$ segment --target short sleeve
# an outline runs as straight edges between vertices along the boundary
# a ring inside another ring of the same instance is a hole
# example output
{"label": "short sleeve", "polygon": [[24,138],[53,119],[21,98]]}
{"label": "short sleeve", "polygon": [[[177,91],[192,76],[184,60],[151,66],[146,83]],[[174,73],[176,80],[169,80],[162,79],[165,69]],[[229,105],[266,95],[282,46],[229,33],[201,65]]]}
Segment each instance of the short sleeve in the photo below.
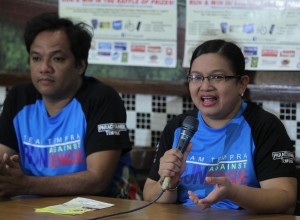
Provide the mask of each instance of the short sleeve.
{"label": "short sleeve", "polygon": [[292,142],[290,139],[282,122],[274,115],[261,109],[254,114],[245,115],[250,125],[252,130],[252,134],[256,148],[255,149],[254,162],[256,174],[259,181],[262,181],[268,179],[280,177],[296,177],[296,171],[294,157],[294,150]]}

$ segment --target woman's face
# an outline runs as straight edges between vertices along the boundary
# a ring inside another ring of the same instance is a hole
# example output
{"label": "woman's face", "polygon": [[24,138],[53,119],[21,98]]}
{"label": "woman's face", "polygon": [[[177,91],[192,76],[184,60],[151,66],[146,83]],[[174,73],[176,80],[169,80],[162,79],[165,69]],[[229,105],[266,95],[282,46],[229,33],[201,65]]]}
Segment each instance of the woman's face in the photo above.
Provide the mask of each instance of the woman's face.
{"label": "woman's face", "polygon": [[[212,127],[220,127],[225,125],[229,120],[233,118],[238,111],[241,103],[241,95],[245,90],[249,80],[248,76],[243,76],[239,78],[222,79],[222,77],[211,79],[205,78],[203,81],[198,79],[190,80],[189,84],[189,88],[192,100],[201,113],[203,118],[208,125]],[[228,60],[224,57],[216,53],[208,53],[200,56],[193,61],[191,68],[190,75],[198,76],[200,75],[205,77],[213,75],[228,76],[232,76],[239,75],[239,73],[233,73]]]}

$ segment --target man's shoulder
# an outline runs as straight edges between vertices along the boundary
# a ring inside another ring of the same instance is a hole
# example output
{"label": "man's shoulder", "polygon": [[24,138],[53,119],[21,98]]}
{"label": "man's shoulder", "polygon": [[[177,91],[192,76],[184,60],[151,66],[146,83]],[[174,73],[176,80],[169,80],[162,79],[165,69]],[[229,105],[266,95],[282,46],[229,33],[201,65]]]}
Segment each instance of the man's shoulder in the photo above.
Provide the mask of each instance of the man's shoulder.
{"label": "man's shoulder", "polygon": [[121,97],[119,93],[113,88],[111,86],[104,83],[92,77],[84,77],[83,85],[82,86],[79,91],[76,95],[76,99],[81,103],[85,105],[87,104],[87,105],[91,104],[95,106],[96,105],[102,105],[100,106],[107,105],[123,105]]}
{"label": "man's shoulder", "polygon": [[20,92],[27,91],[36,91],[36,90],[33,84],[31,83],[20,83],[22,84],[17,84],[14,86],[13,86],[11,90],[20,91]]}
{"label": "man's shoulder", "polygon": [[14,97],[19,99],[28,100],[34,100],[38,98],[39,97],[39,93],[38,92],[32,83],[24,83],[22,84],[18,84],[11,88],[8,92],[8,96],[10,97]]}
{"label": "man's shoulder", "polygon": [[[107,84],[102,82],[99,80],[93,77],[85,76],[83,79],[83,84],[82,89],[83,87],[82,91],[87,91],[90,93],[96,93],[97,95],[101,95],[104,91],[105,94],[113,93],[117,94],[117,92],[114,88]],[[101,94],[100,93],[101,91]]]}
{"label": "man's shoulder", "polygon": [[17,114],[17,112],[18,112],[26,106],[30,105],[36,102],[37,99],[41,99],[41,96],[35,88],[33,84],[28,83],[26,84],[19,84],[11,88],[8,92],[5,100],[5,104],[6,108],[10,109],[9,111],[13,114]]}

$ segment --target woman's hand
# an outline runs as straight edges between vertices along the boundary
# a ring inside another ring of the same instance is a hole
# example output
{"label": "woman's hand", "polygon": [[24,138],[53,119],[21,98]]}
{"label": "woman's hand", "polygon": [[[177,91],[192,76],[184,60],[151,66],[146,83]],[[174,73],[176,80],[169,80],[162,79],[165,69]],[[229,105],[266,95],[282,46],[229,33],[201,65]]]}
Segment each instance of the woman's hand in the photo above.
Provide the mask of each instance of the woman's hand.
{"label": "woman's hand", "polygon": [[181,175],[184,171],[186,166],[186,159],[191,149],[192,145],[190,142],[185,151],[183,155],[179,149],[173,148],[165,152],[164,156],[160,158],[160,165],[159,170],[158,172],[161,177],[162,180],[166,177],[170,177],[170,185],[173,186],[177,185],[177,184],[180,179]]}
{"label": "woman's hand", "polygon": [[189,197],[193,203],[195,203],[199,208],[203,209],[207,208],[223,199],[230,199],[234,197],[233,183],[230,182],[227,178],[223,177],[206,177],[205,182],[206,184],[210,184],[215,185],[215,189],[206,197],[202,199],[201,199],[194,193],[192,191],[188,191]]}

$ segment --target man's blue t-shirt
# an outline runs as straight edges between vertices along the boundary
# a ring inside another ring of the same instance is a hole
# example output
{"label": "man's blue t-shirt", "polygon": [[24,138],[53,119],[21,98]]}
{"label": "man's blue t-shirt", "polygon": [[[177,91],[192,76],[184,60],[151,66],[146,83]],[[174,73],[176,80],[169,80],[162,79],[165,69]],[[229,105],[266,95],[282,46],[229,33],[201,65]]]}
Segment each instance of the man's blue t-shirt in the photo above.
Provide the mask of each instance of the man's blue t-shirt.
{"label": "man's blue t-shirt", "polygon": [[131,167],[130,152],[132,146],[129,140],[128,130],[126,126],[126,111],[119,95],[114,89],[91,77],[84,77],[82,86],[71,101],[56,115],[49,117],[41,96],[32,84],[19,85],[14,88],[8,93],[0,119],[0,143],[12,148],[19,153],[23,171],[26,175],[39,176],[52,176],[63,175],[87,170],[86,159],[90,154],[101,151],[118,149],[122,150],[122,156],[118,162],[118,166],[113,179],[111,190],[108,194],[110,196],[126,198],[138,198],[137,192],[138,188],[135,181],[134,173]]}
{"label": "man's blue t-shirt", "polygon": [[74,99],[57,114],[52,117],[48,117],[45,106],[42,100],[38,100],[33,104],[25,106],[15,117],[13,121],[17,136],[20,156],[24,173],[27,175],[40,176],[54,176],[67,174],[86,170],[86,159],[84,145],[84,139],[86,134],[87,122],[79,102],[75,99]]}

